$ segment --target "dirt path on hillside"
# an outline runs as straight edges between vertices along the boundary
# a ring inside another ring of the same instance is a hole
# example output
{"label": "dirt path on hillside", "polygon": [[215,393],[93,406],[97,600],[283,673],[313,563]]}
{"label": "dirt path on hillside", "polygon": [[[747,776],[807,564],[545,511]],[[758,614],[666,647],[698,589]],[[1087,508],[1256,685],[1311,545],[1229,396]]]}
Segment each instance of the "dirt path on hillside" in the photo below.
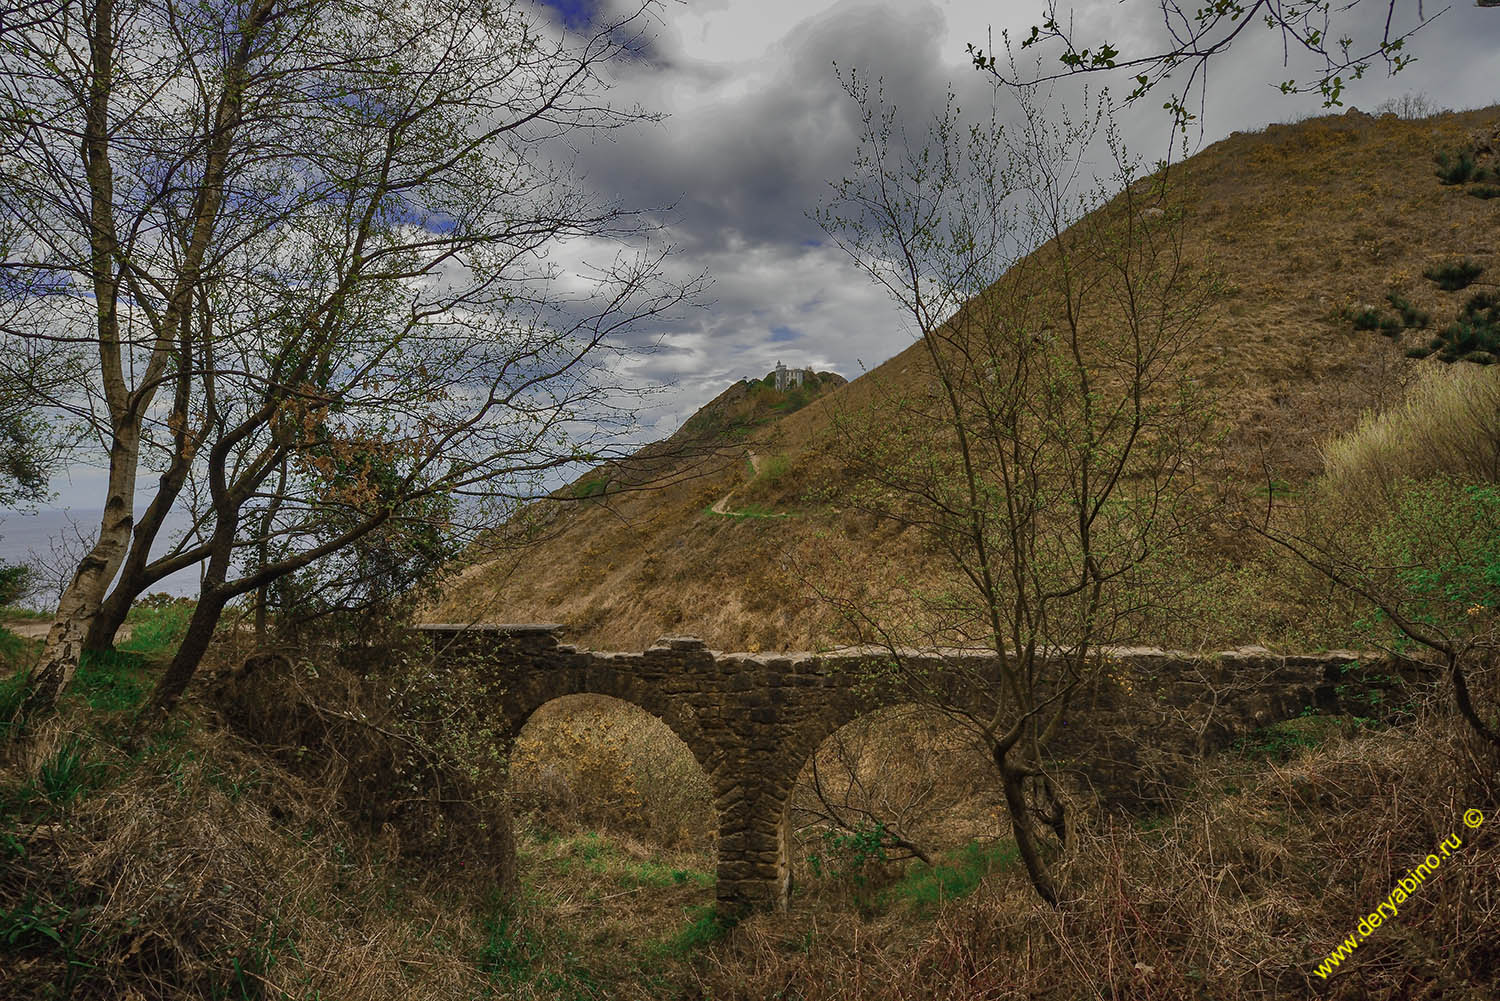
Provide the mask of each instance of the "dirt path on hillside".
{"label": "dirt path on hillside", "polygon": [[[727,505],[735,490],[732,489],[710,507],[710,511],[715,514],[727,516],[732,516],[738,513],[727,509]],[[746,452],[754,476],[758,476],[760,472],[760,458],[755,452]]]}

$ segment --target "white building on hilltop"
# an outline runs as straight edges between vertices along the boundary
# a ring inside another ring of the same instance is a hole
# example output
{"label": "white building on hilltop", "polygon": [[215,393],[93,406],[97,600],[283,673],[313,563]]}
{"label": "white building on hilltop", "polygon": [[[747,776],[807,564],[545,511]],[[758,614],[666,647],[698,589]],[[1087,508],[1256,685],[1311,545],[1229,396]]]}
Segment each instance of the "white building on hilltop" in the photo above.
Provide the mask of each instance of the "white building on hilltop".
{"label": "white building on hilltop", "polygon": [[811,368],[801,369],[787,369],[779,359],[772,374],[774,387],[778,391],[784,392],[791,387],[804,385],[806,378],[813,374]]}

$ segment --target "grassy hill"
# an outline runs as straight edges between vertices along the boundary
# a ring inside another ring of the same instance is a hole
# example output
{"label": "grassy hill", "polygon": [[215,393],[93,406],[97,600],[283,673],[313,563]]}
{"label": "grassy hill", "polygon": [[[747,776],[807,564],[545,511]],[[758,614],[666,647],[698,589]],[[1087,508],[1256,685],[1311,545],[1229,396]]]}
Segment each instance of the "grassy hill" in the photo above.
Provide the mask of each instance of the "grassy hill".
{"label": "grassy hill", "polygon": [[[1477,363],[1493,360],[1495,303],[1473,302],[1474,288],[1441,289],[1443,274],[1478,267],[1487,282],[1500,271],[1500,178],[1482,176],[1500,161],[1500,108],[1413,121],[1351,113],[1230,136],[1170,170],[1171,199],[1186,215],[1186,257],[1222,277],[1228,290],[1199,336],[1192,367],[1216,400],[1225,430],[1209,479],[1244,494],[1266,486],[1289,495],[1321,469],[1321,444],[1356,425],[1362,414],[1394,404],[1418,373],[1457,353],[1448,331]],[[642,452],[668,477],[651,489],[611,491],[599,472],[582,478],[552,519],[546,539],[518,557],[476,558],[425,616],[432,621],[558,621],[573,626],[572,640],[593,647],[638,648],[667,633],[694,633],[720,649],[808,648],[838,641],[838,626],[804,581],[830,571],[888,582],[898,566],[923,565],[915,541],[841,506],[841,473],[822,448],[834,413],[857,413],[879,389],[921,392],[927,378],[919,344],[869,372],[785,413],[750,383],[737,383],[692,419],[668,443],[713,445],[677,459],[662,445]],[[1230,602],[1251,610],[1187,635],[1162,635],[1157,641],[1226,644],[1288,640],[1310,611],[1265,582],[1279,572],[1252,543],[1220,526],[1202,538],[1202,561],[1229,575],[1227,588],[1262,588],[1253,600]]]}

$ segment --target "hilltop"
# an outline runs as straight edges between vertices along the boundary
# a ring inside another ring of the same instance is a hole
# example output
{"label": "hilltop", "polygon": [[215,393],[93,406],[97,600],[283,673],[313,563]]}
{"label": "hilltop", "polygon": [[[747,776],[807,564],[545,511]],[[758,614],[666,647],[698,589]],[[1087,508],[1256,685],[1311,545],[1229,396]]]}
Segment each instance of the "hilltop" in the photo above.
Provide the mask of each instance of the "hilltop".
{"label": "hilltop", "polygon": [[[1436,335],[1464,312],[1468,291],[1446,291],[1424,274],[1458,266],[1499,271],[1500,191],[1461,174],[1464,157],[1479,170],[1493,169],[1500,140],[1500,108],[1409,121],[1350,113],[1232,135],[1169,170],[1171,202],[1184,213],[1186,259],[1221,276],[1227,291],[1197,340],[1194,371],[1216,399],[1226,429],[1209,477],[1227,490],[1288,492],[1321,470],[1321,444],[1394,401],[1422,369],[1444,364]],[[857,413],[879,387],[922,393],[927,378],[920,345],[916,344],[847,384],[830,382],[797,407],[771,400],[763,381],[736,383],[704,408],[667,442],[641,452],[683,472],[649,489],[612,491],[587,485],[610,479],[597,473],[581,478],[544,540],[515,560],[479,560],[464,571],[425,617],[445,621],[555,621],[570,624],[572,640],[592,647],[639,648],[666,633],[694,633],[720,649],[809,648],[837,641],[837,624],[804,584],[807,576],[835,565],[841,573],[889,581],[896,555],[916,556],[912,541],[840,505],[840,474],[821,449],[835,414]],[[1256,615],[1222,623],[1203,641],[1225,645],[1273,640],[1300,612],[1267,600],[1244,602]],[[1202,539],[1202,559],[1264,579],[1264,555],[1225,529]],[[669,458],[686,441],[711,446],[715,460]],[[1479,339],[1465,346],[1476,362],[1493,361],[1478,319]]]}

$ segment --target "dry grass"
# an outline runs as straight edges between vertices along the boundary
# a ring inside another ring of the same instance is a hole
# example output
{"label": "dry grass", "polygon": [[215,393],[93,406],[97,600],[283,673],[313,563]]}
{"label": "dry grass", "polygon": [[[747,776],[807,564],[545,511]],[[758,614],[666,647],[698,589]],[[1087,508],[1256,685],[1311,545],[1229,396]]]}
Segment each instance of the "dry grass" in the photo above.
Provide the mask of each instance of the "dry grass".
{"label": "dry grass", "polygon": [[[1203,386],[1215,395],[1228,431],[1220,453],[1200,473],[1235,494],[1263,486],[1270,477],[1294,490],[1321,471],[1321,443],[1356,426],[1362,414],[1391,406],[1418,373],[1439,363],[1407,359],[1386,337],[1354,330],[1346,315],[1396,289],[1436,318],[1452,315],[1453,301],[1419,276],[1434,262],[1467,255],[1494,271],[1500,264],[1485,238],[1500,220],[1500,202],[1468,197],[1432,176],[1433,153],[1464,144],[1471,131],[1494,131],[1498,112],[1490,109],[1409,121],[1346,114],[1229,137],[1175,168],[1170,182],[1186,212],[1188,258],[1221,271],[1232,287],[1219,313],[1203,330],[1194,363]],[[457,580],[427,617],[435,620],[558,621],[576,627],[571,639],[594,648],[640,649],[665,633],[694,633],[720,649],[800,649],[837,640],[839,623],[802,582],[825,569],[888,585],[904,567],[918,573],[931,566],[910,540],[845,509],[840,470],[831,466],[820,447],[835,409],[857,412],[874,398],[876,384],[921,393],[927,378],[919,347],[913,347],[806,408],[753,431],[744,448],[786,461],[775,481],[752,477],[741,454],[713,472],[654,490],[568,508],[550,538],[513,574],[500,563],[479,563]],[[1208,648],[1279,641],[1322,605],[1271,594],[1227,616],[1202,615],[1198,639]],[[1246,536],[1215,530],[1190,557],[1194,565],[1250,566],[1258,574],[1266,558]],[[791,517],[730,519],[704,510],[733,490],[736,503]]]}
{"label": "dry grass", "polygon": [[1337,495],[1360,498],[1389,497],[1392,488],[1402,479],[1422,479],[1440,474],[1457,477],[1467,482],[1500,482],[1500,371],[1485,367],[1458,365],[1430,369],[1408,391],[1400,405],[1365,418],[1355,430],[1331,441],[1324,449],[1324,484]]}
{"label": "dry grass", "polygon": [[[952,895],[923,890],[921,865],[895,867],[855,894],[836,880],[801,880],[790,915],[759,914],[727,933],[711,921],[712,845],[667,846],[678,834],[623,811],[615,792],[689,778],[698,765],[671,732],[608,700],[559,701],[520,736],[579,780],[519,832],[520,895],[509,909],[496,907],[497,877],[459,849],[484,836],[471,816],[454,814],[450,858],[419,849],[418,826],[368,824],[372,792],[350,778],[380,759],[355,732],[308,721],[368,704],[346,675],[328,670],[275,684],[282,726],[271,716],[240,737],[209,707],[188,703],[174,723],[131,752],[121,744],[123,711],[73,710],[0,750],[0,998],[508,998],[535,999],[771,998],[1107,999],[1494,998],[1500,980],[1500,771],[1439,708],[1406,728],[1373,732],[1351,725],[1309,726],[1272,756],[1249,750],[1211,761],[1173,809],[1149,821],[1099,817],[1085,823],[1057,867],[1070,899],[1059,913],[1037,906],[1023,876],[994,854]],[[986,772],[951,733],[927,720],[897,713],[869,720],[819,750],[823,765],[853,764],[878,806],[913,802],[939,850],[984,831]],[[1455,831],[1465,844],[1326,985],[1311,971],[1418,859]],[[1477,833],[1459,826],[1471,806],[1491,818]],[[1493,695],[1497,677],[1475,678]],[[584,821],[614,817],[603,831]]]}
{"label": "dry grass", "polygon": [[518,735],[509,764],[516,809],[554,831],[569,833],[602,830],[669,848],[712,852],[717,836],[717,816],[707,776],[687,746],[662,721],[633,705],[601,696],[579,695],[557,699],[538,710]]}
{"label": "dry grass", "polygon": [[376,848],[330,814],[326,792],[279,768],[257,751],[187,715],[133,757],[67,718],[8,748],[0,778],[13,810],[21,792],[47,786],[42,773],[63,754],[77,752],[98,787],[20,807],[22,816],[7,817],[6,863],[0,870],[0,923],[6,925],[8,952],[0,968],[0,995],[9,998],[446,998],[478,996],[486,985],[468,955],[476,933],[465,921],[471,909],[448,907],[441,887],[400,886]]}
{"label": "dry grass", "polygon": [[[864,997],[942,999],[1212,999],[1227,1001],[1321,996],[1352,999],[1488,999],[1500,992],[1500,799],[1494,761],[1477,761],[1465,734],[1443,720],[1403,730],[1339,737],[1286,763],[1206,769],[1200,790],[1151,830],[1116,819],[1081,832],[1058,870],[1070,898],[1056,913],[1036,902],[1020,873],[1008,871],[989,878],[976,894],[945,907],[930,925],[897,910],[866,920],[800,912],[787,921],[757,916],[700,966],[705,993],[716,998],[854,999]],[[1465,839],[1461,852],[1431,879],[1326,982],[1313,973],[1316,966],[1419,860],[1455,831]],[[1462,826],[1463,812],[1481,805],[1493,819],[1476,833]]]}

